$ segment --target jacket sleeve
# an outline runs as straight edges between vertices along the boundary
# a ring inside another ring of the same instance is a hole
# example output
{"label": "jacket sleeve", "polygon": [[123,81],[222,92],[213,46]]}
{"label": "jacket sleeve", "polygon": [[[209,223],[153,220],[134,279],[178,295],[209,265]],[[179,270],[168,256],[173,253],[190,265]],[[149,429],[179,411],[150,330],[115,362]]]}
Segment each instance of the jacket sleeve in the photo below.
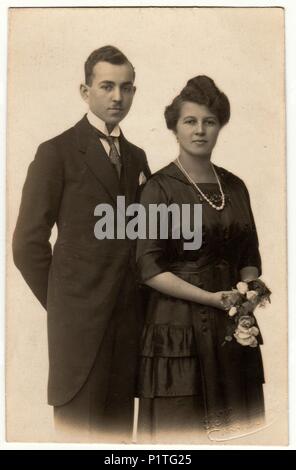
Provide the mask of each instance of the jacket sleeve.
{"label": "jacket sleeve", "polygon": [[13,256],[15,264],[20,271],[25,280],[39,301],[46,309],[48,279],[49,271],[52,258],[52,252],[51,245],[49,241],[52,229],[58,218],[60,204],[63,188],[63,166],[55,147],[52,143],[47,142],[40,145],[37,151],[34,161],[30,164],[22,193],[21,203],[17,222],[13,237]]}

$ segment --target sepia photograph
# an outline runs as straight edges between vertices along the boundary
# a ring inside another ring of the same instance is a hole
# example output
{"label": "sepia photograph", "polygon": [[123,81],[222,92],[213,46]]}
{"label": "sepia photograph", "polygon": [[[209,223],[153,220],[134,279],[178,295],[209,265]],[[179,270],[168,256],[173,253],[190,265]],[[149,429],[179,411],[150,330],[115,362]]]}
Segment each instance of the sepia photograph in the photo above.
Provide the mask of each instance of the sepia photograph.
{"label": "sepia photograph", "polygon": [[125,444],[130,445],[229,445],[288,446],[288,305],[285,59],[285,10],[281,7],[113,7],[9,8],[8,20],[6,205],[6,381],[5,402],[6,438],[8,442]]}

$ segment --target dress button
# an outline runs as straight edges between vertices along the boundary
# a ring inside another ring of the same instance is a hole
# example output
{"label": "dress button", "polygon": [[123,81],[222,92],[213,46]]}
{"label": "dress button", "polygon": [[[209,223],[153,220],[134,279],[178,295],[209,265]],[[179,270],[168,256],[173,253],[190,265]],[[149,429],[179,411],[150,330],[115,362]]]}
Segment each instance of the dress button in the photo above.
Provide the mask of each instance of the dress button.
{"label": "dress button", "polygon": [[202,327],[202,332],[204,332],[204,333],[208,331],[208,328],[205,326]]}
{"label": "dress button", "polygon": [[205,317],[201,319],[202,323],[206,323],[207,321],[207,317],[206,319]]}

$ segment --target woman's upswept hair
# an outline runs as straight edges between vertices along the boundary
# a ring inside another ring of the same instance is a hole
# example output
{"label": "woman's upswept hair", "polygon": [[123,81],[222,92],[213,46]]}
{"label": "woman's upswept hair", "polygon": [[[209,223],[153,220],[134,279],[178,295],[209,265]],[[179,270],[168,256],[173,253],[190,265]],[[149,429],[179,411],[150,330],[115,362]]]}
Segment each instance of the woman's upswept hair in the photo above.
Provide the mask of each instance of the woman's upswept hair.
{"label": "woman's upswept hair", "polygon": [[170,105],[166,107],[164,115],[168,129],[175,130],[180,114],[181,107],[184,102],[191,102],[207,106],[212,113],[217,117],[221,126],[223,126],[229,121],[230,115],[230,104],[226,95],[220,91],[211,78],[203,75],[199,75],[189,80],[178,96],[176,96]]}

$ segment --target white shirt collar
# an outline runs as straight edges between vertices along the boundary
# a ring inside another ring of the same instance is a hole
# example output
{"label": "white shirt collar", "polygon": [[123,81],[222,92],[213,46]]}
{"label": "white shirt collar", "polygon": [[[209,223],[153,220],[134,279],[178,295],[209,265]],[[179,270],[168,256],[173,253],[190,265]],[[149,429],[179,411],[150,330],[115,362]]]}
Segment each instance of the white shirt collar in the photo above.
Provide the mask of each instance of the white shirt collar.
{"label": "white shirt collar", "polygon": [[90,110],[89,110],[87,114],[87,118],[90,124],[100,131],[107,135],[108,135],[119,138],[120,134],[120,128],[117,124],[112,131],[110,135],[106,126],[106,123],[97,116]]}

